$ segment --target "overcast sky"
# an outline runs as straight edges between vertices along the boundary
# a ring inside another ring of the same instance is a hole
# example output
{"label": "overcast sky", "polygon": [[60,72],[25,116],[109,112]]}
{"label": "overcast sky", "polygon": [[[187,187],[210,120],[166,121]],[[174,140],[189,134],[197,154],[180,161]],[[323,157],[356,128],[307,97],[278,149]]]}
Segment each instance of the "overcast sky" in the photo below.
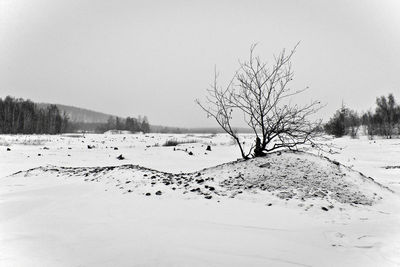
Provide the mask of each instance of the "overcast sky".
{"label": "overcast sky", "polygon": [[257,53],[269,60],[283,48],[291,48],[299,41],[302,41],[293,59],[295,78],[292,87],[298,89],[309,86],[310,90],[301,97],[301,101],[320,100],[328,105],[319,113],[326,119],[341,105],[342,100],[350,107],[360,110],[365,110],[374,106],[376,96],[393,92],[400,101],[400,1],[378,0],[325,1],[321,0],[287,1],[120,1],[98,0],[89,1],[53,0],[0,0],[0,98],[9,95],[30,99],[34,101],[67,104],[122,116],[147,115],[152,124],[188,127],[217,125],[194,104],[194,99],[203,97],[208,86],[212,81],[215,64],[225,78],[229,77],[237,67],[238,59],[247,57],[251,43],[258,43]]}

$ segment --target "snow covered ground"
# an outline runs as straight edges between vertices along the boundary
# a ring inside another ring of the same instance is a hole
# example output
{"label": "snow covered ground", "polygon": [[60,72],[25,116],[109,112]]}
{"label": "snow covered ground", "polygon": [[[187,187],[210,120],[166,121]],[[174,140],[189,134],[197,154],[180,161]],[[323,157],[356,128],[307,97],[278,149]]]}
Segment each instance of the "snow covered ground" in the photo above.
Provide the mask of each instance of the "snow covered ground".
{"label": "snow covered ground", "polygon": [[[151,134],[135,135],[0,136],[0,266],[400,266],[400,140],[377,140],[340,138],[331,141],[340,148],[337,154],[327,155],[334,162],[305,153],[289,153],[275,154],[263,159],[225,164],[240,158],[237,149],[226,135],[172,135]],[[173,147],[163,147],[164,141],[173,139],[189,142]],[[247,136],[246,142],[250,142],[253,137]],[[211,145],[211,151],[206,150],[207,145]],[[121,154],[124,160],[116,159]]]}

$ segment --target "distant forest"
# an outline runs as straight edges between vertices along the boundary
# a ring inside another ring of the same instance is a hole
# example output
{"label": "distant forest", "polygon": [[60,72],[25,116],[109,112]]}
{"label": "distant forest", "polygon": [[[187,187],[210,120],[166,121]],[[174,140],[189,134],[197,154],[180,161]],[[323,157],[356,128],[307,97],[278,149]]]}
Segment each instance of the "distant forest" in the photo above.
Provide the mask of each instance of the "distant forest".
{"label": "distant forest", "polygon": [[134,132],[142,132],[146,133],[150,132],[150,126],[146,116],[135,118],[132,117],[122,118],[110,116],[107,122],[76,122],[70,120],[66,112],[62,112],[60,108],[56,105],[48,104],[37,104],[29,100],[8,96],[3,99],[0,97],[0,134],[57,134],[69,132],[90,132],[103,133],[109,130],[124,130]]}
{"label": "distant forest", "polygon": [[145,115],[144,117],[138,116],[138,118],[126,117],[128,118],[122,118],[115,116],[109,116],[107,123],[97,122],[76,122],[70,121],[68,129],[71,132],[83,132],[102,133],[111,130],[129,131],[133,133],[137,132],[150,133],[150,126],[147,118]]}
{"label": "distant forest", "polygon": [[110,116],[107,122],[108,123],[104,123],[97,125],[96,130],[98,132],[105,132],[109,130],[122,130],[126,131],[137,132],[149,133],[150,131],[150,126],[147,117],[138,116],[138,118],[128,117],[125,119],[117,117]]}
{"label": "distant forest", "polygon": [[66,132],[68,129],[68,118],[65,114],[61,114],[56,105],[49,105],[44,109],[38,108],[36,104],[29,100],[24,100],[20,98],[17,99],[9,96],[7,96],[4,100],[0,98],[0,134],[57,134]]}

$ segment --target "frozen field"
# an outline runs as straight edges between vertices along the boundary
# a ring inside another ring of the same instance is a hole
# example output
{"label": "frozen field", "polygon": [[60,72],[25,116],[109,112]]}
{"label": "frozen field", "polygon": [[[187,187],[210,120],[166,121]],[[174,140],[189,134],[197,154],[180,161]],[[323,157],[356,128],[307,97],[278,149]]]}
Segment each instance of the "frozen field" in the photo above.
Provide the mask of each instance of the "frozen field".
{"label": "frozen field", "polygon": [[[376,140],[343,138],[332,140],[339,152],[328,156],[331,161],[305,153],[286,153],[272,155],[264,159],[214,166],[237,160],[240,156],[237,149],[226,135],[172,135],[151,134],[147,135],[102,135],[26,136],[0,136],[0,266],[400,266],[400,140]],[[173,139],[184,142],[174,148],[162,146],[166,141]],[[207,145],[211,145],[211,151],[206,150]],[[123,160],[116,159],[122,154]],[[253,139],[247,136],[248,143]]]}

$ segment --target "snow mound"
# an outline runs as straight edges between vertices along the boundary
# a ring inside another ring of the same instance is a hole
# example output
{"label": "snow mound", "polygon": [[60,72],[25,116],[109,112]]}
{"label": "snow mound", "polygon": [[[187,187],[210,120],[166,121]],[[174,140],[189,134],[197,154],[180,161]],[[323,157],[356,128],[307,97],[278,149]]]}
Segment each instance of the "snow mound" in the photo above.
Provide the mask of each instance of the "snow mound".
{"label": "snow mound", "polygon": [[101,167],[67,167],[45,166],[15,173],[13,176],[22,175],[26,177],[48,174],[66,178],[79,177],[92,182],[102,182],[109,186],[122,190],[126,193],[136,192],[148,196],[174,193],[198,195],[208,199],[226,197],[233,198],[241,194],[264,196],[266,194],[273,195],[281,199],[288,200],[295,199],[299,201],[305,201],[309,199],[323,199],[331,203],[335,202],[345,204],[372,205],[382,199],[383,195],[392,191],[390,189],[376,182],[371,178],[353,170],[335,161],[309,153],[285,151],[271,154],[265,157],[246,160],[240,160],[201,170],[197,172],[176,174],[154,170],[136,165],[128,165]]}
{"label": "snow mound", "polygon": [[286,151],[274,153],[262,158],[256,158],[246,161],[238,161],[203,170],[202,175],[206,177],[218,177],[219,183],[222,187],[227,188],[231,191],[239,193],[244,189],[256,191],[263,191],[274,192],[275,196],[284,199],[298,199],[303,201],[307,199],[322,198],[344,203],[371,205],[382,199],[382,195],[391,191],[390,189],[376,182],[371,177],[367,177],[361,173],[353,170],[335,161],[309,153]]}

